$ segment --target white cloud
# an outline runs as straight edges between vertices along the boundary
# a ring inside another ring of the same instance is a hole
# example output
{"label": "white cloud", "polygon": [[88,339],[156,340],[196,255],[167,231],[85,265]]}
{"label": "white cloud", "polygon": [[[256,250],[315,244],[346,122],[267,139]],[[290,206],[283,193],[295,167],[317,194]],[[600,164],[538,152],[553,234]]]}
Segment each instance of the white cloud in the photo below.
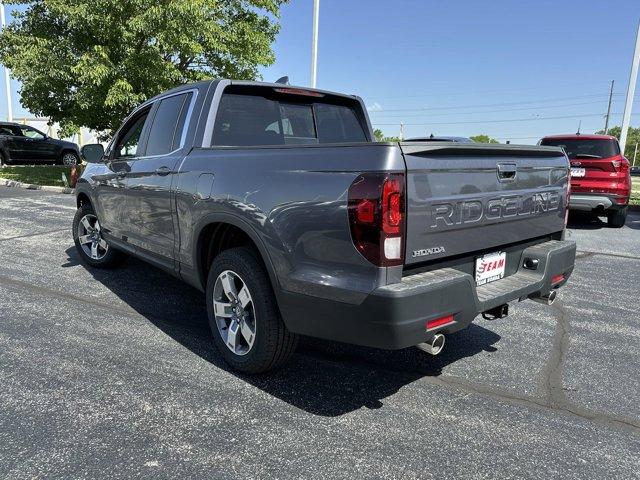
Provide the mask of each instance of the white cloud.
{"label": "white cloud", "polygon": [[382,110],[382,105],[377,102],[374,102],[374,103],[366,107],[369,112],[373,112]]}

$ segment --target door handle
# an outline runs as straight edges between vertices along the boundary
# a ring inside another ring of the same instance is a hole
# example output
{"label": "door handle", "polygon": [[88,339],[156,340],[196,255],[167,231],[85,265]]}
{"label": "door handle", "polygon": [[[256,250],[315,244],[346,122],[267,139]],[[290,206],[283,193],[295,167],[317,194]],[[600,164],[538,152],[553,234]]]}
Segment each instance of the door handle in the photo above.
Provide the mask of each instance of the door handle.
{"label": "door handle", "polygon": [[515,180],[517,173],[517,165],[513,163],[497,163],[497,172],[498,180],[502,182],[507,182]]}
{"label": "door handle", "polygon": [[166,166],[164,166],[157,168],[155,171],[156,174],[160,176],[164,176],[168,175],[172,172],[170,168]]}

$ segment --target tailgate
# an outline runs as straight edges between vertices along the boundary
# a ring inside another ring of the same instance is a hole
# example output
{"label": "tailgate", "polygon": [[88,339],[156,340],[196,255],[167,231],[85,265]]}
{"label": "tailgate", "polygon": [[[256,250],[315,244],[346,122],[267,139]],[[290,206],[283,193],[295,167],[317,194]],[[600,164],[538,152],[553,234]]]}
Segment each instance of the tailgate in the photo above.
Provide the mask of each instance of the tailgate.
{"label": "tailgate", "polygon": [[538,237],[563,230],[565,217],[565,199],[568,177],[568,160],[560,148],[550,147],[498,145],[438,144],[400,143],[407,169],[407,226],[405,264],[412,264],[490,249],[499,250],[500,246]]}

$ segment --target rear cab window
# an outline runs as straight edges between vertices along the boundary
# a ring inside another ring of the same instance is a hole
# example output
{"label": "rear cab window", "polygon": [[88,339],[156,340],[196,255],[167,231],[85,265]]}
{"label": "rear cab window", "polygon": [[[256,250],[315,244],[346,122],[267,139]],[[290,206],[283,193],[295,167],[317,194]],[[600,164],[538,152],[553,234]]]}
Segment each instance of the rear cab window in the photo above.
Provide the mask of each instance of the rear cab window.
{"label": "rear cab window", "polygon": [[546,146],[555,146],[562,147],[565,151],[569,159],[598,159],[614,157],[620,154],[620,149],[617,141],[610,139],[569,138],[565,139],[559,138],[545,138],[539,144]]}
{"label": "rear cab window", "polygon": [[280,145],[308,145],[328,143],[343,143],[368,142],[366,122],[362,114],[360,103],[356,99],[326,94],[302,95],[278,92],[274,88],[237,86],[231,86],[226,89],[221,98],[215,122],[211,146],[257,146]]}

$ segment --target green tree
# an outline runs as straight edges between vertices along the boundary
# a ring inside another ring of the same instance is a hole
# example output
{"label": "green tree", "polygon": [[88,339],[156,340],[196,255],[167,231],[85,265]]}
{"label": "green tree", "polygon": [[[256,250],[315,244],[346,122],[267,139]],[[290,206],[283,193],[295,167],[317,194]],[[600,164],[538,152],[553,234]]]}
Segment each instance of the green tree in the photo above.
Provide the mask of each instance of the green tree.
{"label": "green tree", "polygon": [[376,141],[381,142],[396,142],[400,141],[399,137],[385,136],[382,130],[380,129],[374,129],[374,137]]}
{"label": "green tree", "polygon": [[471,136],[470,139],[478,143],[482,143],[495,144],[501,143],[499,141],[484,134],[478,134],[480,135]]}
{"label": "green tree", "polygon": [[[640,144],[640,131],[640,127],[637,128],[629,127],[624,153],[625,157],[631,161],[633,161],[633,157],[635,152],[635,148],[636,144]],[[612,135],[619,139],[621,134],[621,126],[614,126],[608,130],[608,135]],[[598,134],[604,134],[603,130],[595,132]]]}
{"label": "green tree", "polygon": [[23,106],[35,114],[60,123],[64,134],[74,131],[80,126],[107,132],[116,128],[135,105],[167,89],[183,83],[218,77],[253,79],[258,77],[258,66],[272,64],[275,58],[271,46],[279,30],[279,7],[288,0],[74,0],[5,0],[4,4],[28,4],[27,10],[14,12],[14,21],[0,34],[0,61],[12,70],[13,76],[22,83],[21,100]]}

